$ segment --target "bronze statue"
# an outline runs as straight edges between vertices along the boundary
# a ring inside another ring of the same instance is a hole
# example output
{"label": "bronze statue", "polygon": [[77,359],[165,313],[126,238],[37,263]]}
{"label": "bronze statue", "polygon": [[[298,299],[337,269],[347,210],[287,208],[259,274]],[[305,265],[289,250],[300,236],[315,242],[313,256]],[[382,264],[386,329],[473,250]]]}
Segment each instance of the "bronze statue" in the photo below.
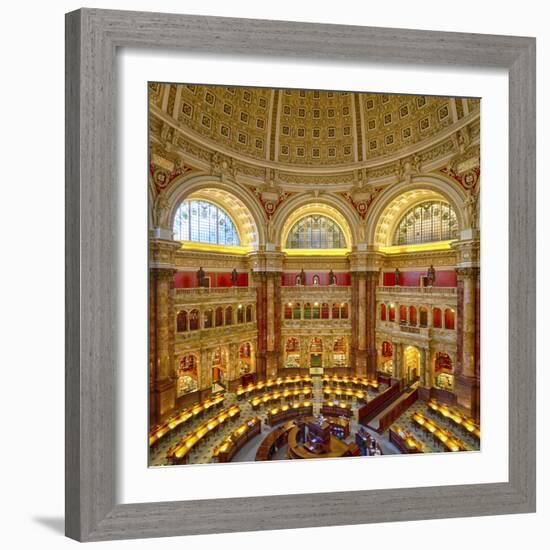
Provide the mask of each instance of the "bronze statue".
{"label": "bronze statue", "polygon": [[204,287],[205,283],[205,273],[202,267],[201,266],[197,272],[197,283],[198,287]]}
{"label": "bronze statue", "polygon": [[430,266],[427,273],[427,285],[429,286],[433,286],[434,282],[435,284],[436,273],[434,268],[432,264]]}
{"label": "bronze statue", "polygon": [[399,286],[400,284],[400,272],[398,268],[396,268],[394,274],[394,286]]}
{"label": "bronze statue", "polygon": [[298,284],[305,285],[306,281],[306,276],[303,268],[302,267],[300,274],[300,283]]}
{"label": "bronze statue", "polygon": [[329,285],[336,285],[336,278],[335,273],[334,275],[332,268],[329,273]]}
{"label": "bronze statue", "polygon": [[231,276],[231,280],[232,286],[236,286],[237,285],[238,275],[237,270],[234,268],[232,271]]}

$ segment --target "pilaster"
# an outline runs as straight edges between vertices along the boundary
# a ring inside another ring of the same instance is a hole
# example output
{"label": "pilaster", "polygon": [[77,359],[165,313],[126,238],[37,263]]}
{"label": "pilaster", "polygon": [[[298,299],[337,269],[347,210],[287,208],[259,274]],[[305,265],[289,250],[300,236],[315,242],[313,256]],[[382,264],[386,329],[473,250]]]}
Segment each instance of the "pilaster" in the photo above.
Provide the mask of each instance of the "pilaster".
{"label": "pilaster", "polygon": [[455,373],[455,391],[459,405],[469,410],[474,419],[479,419],[479,403],[480,399],[479,384],[479,281],[480,277],[479,264],[479,241],[476,237],[455,243],[454,247],[458,252],[457,273],[457,317],[456,321],[457,341],[457,361]]}

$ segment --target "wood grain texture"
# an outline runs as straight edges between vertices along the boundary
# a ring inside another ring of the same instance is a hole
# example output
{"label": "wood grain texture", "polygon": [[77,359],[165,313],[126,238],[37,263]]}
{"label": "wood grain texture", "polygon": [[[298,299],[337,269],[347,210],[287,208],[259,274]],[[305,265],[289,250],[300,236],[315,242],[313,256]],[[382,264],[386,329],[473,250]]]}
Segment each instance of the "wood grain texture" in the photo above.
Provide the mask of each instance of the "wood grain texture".
{"label": "wood grain texture", "polygon": [[[66,535],[84,541],[291,528],[528,512],[535,511],[535,44],[532,38],[316,24],[85,9],[66,16],[66,415]],[[509,436],[511,441],[508,483],[388,490],[118,505],[115,501],[115,389],[117,354],[116,313],[116,271],[117,185],[115,155],[115,59],[117,47],[167,48],[223,55],[318,58],[344,62],[416,63],[508,68],[510,84],[510,314],[509,327],[510,343]]]}

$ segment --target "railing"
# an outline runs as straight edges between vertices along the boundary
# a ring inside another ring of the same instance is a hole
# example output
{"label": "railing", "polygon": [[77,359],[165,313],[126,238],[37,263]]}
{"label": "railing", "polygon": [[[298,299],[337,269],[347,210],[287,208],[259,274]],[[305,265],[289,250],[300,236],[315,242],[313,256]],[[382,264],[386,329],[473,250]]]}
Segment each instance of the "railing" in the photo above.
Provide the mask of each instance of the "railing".
{"label": "railing", "polygon": [[404,325],[400,325],[400,329],[403,333],[404,332],[415,334],[419,334],[421,333],[421,329],[419,327]]}
{"label": "railing", "polygon": [[381,286],[377,288],[377,292],[382,293],[388,293],[392,294],[401,293],[423,294],[440,295],[456,295],[457,291],[456,287],[419,287],[397,286]]}
{"label": "railing", "polygon": [[247,322],[239,323],[234,323],[230,325],[223,325],[215,327],[200,327],[196,329],[177,332],[176,330],[175,335],[177,340],[191,339],[193,338],[204,337],[205,334],[214,336],[218,334],[221,335],[232,334],[257,330],[257,325],[255,320]]}
{"label": "railing", "polygon": [[351,285],[323,285],[317,284],[319,285],[282,285],[282,289],[294,289],[302,291],[321,290],[336,291],[344,289],[351,289]]}
{"label": "railing", "polygon": [[195,295],[220,295],[218,294],[226,295],[237,294],[239,295],[256,292],[254,287],[218,287],[214,288],[198,287],[194,287],[192,288],[176,288],[175,291],[176,296]]}

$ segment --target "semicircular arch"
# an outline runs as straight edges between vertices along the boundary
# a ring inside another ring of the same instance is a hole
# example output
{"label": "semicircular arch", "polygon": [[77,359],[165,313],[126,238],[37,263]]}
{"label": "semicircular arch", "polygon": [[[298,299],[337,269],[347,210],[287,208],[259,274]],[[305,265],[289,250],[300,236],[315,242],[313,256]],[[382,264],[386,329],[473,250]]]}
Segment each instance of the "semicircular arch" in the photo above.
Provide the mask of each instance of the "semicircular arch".
{"label": "semicircular arch", "polygon": [[345,203],[341,202],[335,197],[330,197],[326,196],[313,198],[310,195],[306,196],[300,196],[290,200],[278,210],[273,220],[274,227],[276,228],[274,238],[275,243],[281,248],[286,248],[286,244],[289,233],[293,226],[301,219],[309,215],[318,214],[325,216],[335,222],[342,231],[346,242],[346,248],[350,250],[357,244],[356,220],[352,210]]}
{"label": "semicircular arch", "polygon": [[409,182],[396,185],[391,187],[379,197],[374,206],[367,215],[367,241],[369,245],[376,247],[391,246],[396,228],[403,215],[411,208],[424,201],[437,200],[442,200],[449,203],[453,208],[456,214],[459,232],[465,227],[465,223],[462,206],[466,195],[455,183],[449,180],[432,176],[417,176]]}
{"label": "semicircular arch", "polygon": [[206,200],[222,208],[229,216],[235,224],[239,237],[241,245],[256,249],[265,243],[265,222],[264,217],[253,196],[245,190],[234,184],[230,185],[219,178],[210,175],[185,177],[173,187],[171,192],[167,198],[168,202],[169,220],[170,228],[173,227],[174,218],[179,205],[185,200],[189,199]]}

